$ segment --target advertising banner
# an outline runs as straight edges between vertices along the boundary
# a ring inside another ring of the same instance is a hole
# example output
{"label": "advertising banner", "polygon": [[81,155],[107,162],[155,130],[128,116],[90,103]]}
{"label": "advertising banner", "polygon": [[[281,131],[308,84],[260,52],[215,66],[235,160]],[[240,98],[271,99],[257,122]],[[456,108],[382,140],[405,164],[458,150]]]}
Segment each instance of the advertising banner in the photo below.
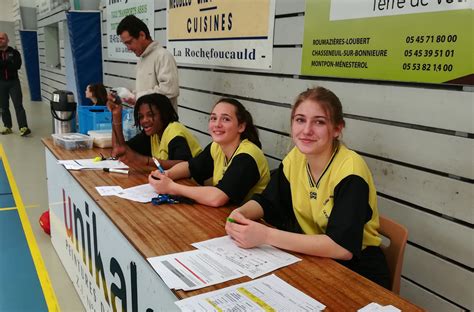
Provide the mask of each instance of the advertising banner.
{"label": "advertising banner", "polygon": [[134,53],[130,52],[122,42],[116,32],[117,27],[121,20],[128,15],[134,15],[142,20],[147,26],[150,32],[151,37],[154,38],[154,0],[118,0],[114,1],[107,1],[106,9],[107,43],[108,57],[119,60],[138,60]]}
{"label": "advertising banner", "polygon": [[474,85],[473,54],[473,11],[469,1],[439,0],[327,0],[311,1],[306,0],[305,23],[301,74],[317,76],[429,83]]}
{"label": "advertising banner", "polygon": [[168,39],[167,48],[174,56],[178,63],[261,69],[271,69],[272,63],[273,35],[275,7],[275,0],[241,0],[237,1],[231,0],[197,1],[186,0],[176,1],[168,1],[167,37]]}
{"label": "advertising banner", "polygon": [[56,159],[51,152],[47,150],[46,155],[47,177],[51,227],[51,241],[84,306],[86,311],[108,312],[115,311],[130,311],[134,312],[143,311],[174,311],[179,310],[174,303],[177,299],[147,261],[135,248],[62,165],[58,164]]}

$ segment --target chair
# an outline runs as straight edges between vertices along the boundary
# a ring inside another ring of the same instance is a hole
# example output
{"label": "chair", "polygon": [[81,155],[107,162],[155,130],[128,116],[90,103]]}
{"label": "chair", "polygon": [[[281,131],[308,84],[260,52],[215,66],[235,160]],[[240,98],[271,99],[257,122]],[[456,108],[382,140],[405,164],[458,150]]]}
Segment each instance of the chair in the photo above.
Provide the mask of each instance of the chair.
{"label": "chair", "polygon": [[386,217],[380,216],[380,224],[379,233],[390,240],[390,245],[387,246],[383,244],[381,246],[387,262],[390,274],[391,282],[391,289],[394,293],[399,294],[400,290],[401,273],[405,248],[408,237],[408,230],[402,225]]}

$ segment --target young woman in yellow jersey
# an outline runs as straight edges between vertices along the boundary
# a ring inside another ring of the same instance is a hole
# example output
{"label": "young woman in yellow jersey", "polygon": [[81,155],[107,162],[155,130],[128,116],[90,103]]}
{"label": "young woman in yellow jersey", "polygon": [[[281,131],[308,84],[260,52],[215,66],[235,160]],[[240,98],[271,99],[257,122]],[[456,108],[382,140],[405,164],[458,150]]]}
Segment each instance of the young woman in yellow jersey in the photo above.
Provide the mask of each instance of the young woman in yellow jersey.
{"label": "young woman in yellow jersey", "polygon": [[[262,244],[269,244],[280,248],[311,255],[333,258],[360,274],[387,288],[389,287],[389,274],[384,255],[380,248],[381,239],[378,232],[379,225],[376,192],[371,173],[364,160],[357,154],[339,141],[345,123],[343,119],[342,106],[337,96],[326,88],[319,87],[302,92],[296,100],[291,113],[291,132],[295,146],[284,159],[278,170],[273,173],[269,184],[262,194],[256,195],[244,205],[234,210],[229,217],[236,222],[226,222],[226,231],[240,247],[249,248]],[[258,222],[253,221],[261,218],[275,227],[270,227]]]}
{"label": "young woman in yellow jersey", "polygon": [[125,142],[122,130],[122,107],[109,100],[108,106],[112,113],[113,123],[113,142],[114,146],[112,154],[118,156],[120,160],[128,165],[137,167],[146,166],[156,167],[151,157],[156,157],[164,168],[169,168],[180,162],[189,160],[191,158],[198,155],[202,150],[198,141],[185,126],[178,122],[178,116],[169,99],[163,95],[154,93],[140,97],[135,104],[134,111],[135,125],[142,130],[138,135]]}
{"label": "young woman in yellow jersey", "polygon": [[[150,184],[160,193],[184,196],[192,199],[201,204],[217,207],[229,203],[240,204],[254,194],[262,192],[270,178],[267,161],[261,149],[261,145],[251,115],[240,102],[234,99],[221,99],[216,104],[211,113],[208,129],[213,141],[204,150],[201,154],[187,162],[180,163],[174,166],[164,174],[154,171],[149,177]],[[176,183],[172,180],[191,177],[201,185],[207,180],[210,180],[209,186],[188,186]]]}

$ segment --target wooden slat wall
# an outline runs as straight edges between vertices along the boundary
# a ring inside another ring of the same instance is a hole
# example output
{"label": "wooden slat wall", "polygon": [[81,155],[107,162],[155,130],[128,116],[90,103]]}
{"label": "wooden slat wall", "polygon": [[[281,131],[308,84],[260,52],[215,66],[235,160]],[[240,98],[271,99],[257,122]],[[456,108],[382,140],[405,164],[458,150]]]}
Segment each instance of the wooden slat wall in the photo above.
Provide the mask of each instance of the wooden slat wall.
{"label": "wooden slat wall", "polygon": [[[276,9],[272,71],[212,68],[186,65],[179,66],[180,81],[179,112],[181,121],[193,131],[204,146],[211,140],[207,132],[208,115],[218,97],[227,96],[239,98],[252,114],[259,129],[264,149],[271,167],[275,168],[291,147],[289,116],[291,103],[298,93],[311,86],[320,85],[331,89],[340,97],[344,107],[347,125],[343,142],[363,155],[373,173],[379,195],[379,206],[381,213],[405,225],[410,231],[404,264],[401,295],[431,311],[461,311],[474,309],[472,290],[474,284],[473,187],[474,176],[473,149],[474,128],[473,117],[474,104],[472,88],[468,88],[369,81],[300,77],[300,71],[305,0],[276,0]],[[107,58],[105,5],[102,5],[104,74],[105,85],[134,88],[135,63],[115,61]],[[155,0],[155,40],[166,46],[166,0]]]}
{"label": "wooden slat wall", "polygon": [[[44,15],[37,14],[38,32],[38,43],[39,55],[40,71],[41,91],[42,99],[45,104],[49,105],[52,93],[57,90],[66,90],[66,66],[73,66],[73,64],[65,64],[64,35],[66,23],[66,17],[65,12],[69,7],[68,3],[60,5]],[[44,27],[55,23],[58,24],[60,56],[60,62],[61,68],[50,68],[46,66],[45,55],[45,50]]]}

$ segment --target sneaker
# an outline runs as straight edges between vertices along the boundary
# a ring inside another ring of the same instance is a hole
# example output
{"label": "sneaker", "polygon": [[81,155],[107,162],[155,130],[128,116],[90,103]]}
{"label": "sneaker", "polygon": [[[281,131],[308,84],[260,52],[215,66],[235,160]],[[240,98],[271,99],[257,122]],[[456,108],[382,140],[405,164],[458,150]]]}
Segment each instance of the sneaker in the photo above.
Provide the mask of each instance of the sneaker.
{"label": "sneaker", "polygon": [[30,134],[31,132],[31,130],[27,127],[22,127],[20,130],[20,135],[22,136],[26,136]]}
{"label": "sneaker", "polygon": [[3,135],[7,135],[13,133],[12,129],[7,127],[3,129],[0,133]]}

